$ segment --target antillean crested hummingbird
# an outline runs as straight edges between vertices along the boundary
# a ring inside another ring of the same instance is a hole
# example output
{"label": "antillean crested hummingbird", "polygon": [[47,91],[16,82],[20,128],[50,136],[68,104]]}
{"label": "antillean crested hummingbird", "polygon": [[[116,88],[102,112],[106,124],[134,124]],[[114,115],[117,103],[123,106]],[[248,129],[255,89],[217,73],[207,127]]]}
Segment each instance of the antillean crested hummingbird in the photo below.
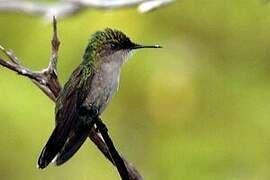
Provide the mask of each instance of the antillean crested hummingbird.
{"label": "antillean crested hummingbird", "polygon": [[125,34],[120,31],[107,28],[103,31],[98,31],[92,35],[83,55],[81,64],[74,70],[69,79],[60,93],[56,101],[55,114],[56,125],[38,160],[38,167],[42,169],[48,166],[48,165],[52,160],[57,165],[63,164],[73,156],[81,146],[87,137],[93,125],[93,118],[99,116],[104,110],[118,88],[120,73],[122,66],[127,59],[130,53],[134,50],[142,48],[160,48],[160,45],[146,46],[137,44],[132,42]]}

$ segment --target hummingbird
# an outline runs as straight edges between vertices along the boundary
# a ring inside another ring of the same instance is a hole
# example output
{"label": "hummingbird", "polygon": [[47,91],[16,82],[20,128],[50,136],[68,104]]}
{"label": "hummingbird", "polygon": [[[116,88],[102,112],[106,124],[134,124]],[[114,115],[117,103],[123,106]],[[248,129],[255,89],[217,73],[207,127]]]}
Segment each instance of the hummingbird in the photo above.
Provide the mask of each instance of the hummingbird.
{"label": "hummingbird", "polygon": [[127,60],[132,51],[144,48],[162,48],[158,45],[140,45],[131,41],[125,34],[118,30],[107,28],[105,30],[95,32],[91,37],[86,48],[80,64],[73,72],[61,91],[56,101],[55,112],[55,127],[40,155],[38,161],[38,168],[43,169],[45,168],[53,161],[55,165],[59,166],[67,161],[77,152],[88,136],[91,129],[94,125],[94,118],[100,116],[111,100],[113,96],[118,89],[120,75],[122,66]]}

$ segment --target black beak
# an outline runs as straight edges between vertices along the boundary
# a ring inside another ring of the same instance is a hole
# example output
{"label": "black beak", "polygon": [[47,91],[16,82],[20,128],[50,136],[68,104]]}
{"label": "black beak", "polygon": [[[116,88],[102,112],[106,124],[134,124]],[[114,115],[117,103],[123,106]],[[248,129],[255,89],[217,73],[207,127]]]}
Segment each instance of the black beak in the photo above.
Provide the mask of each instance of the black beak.
{"label": "black beak", "polygon": [[144,48],[163,48],[159,45],[144,45],[134,44],[131,48],[132,50]]}

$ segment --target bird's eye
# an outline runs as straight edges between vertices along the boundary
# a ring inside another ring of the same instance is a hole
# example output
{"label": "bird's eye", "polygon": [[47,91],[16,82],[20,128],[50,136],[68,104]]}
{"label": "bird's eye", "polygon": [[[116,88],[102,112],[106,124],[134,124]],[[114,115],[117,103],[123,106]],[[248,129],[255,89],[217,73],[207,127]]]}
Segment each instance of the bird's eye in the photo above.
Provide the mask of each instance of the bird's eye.
{"label": "bird's eye", "polygon": [[113,43],[112,45],[111,43],[111,48],[113,49],[117,49],[119,47],[117,45]]}

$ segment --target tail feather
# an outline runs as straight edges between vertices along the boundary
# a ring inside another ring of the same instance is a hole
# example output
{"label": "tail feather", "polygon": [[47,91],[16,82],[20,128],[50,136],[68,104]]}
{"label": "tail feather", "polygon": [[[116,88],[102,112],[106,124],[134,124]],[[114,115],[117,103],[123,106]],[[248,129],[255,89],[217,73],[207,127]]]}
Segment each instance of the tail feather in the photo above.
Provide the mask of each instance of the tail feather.
{"label": "tail feather", "polygon": [[90,129],[87,127],[83,128],[81,128],[73,134],[74,135],[70,137],[66,143],[63,148],[57,156],[56,159],[54,163],[58,166],[63,164],[67,161],[77,152],[84,142],[88,136],[89,132]]}
{"label": "tail feather", "polygon": [[68,134],[66,131],[61,131],[58,126],[56,126],[48,141],[42,151],[39,157],[38,162],[38,168],[43,169],[48,166],[49,163],[54,159],[57,154],[61,149],[64,145],[66,141]]}

